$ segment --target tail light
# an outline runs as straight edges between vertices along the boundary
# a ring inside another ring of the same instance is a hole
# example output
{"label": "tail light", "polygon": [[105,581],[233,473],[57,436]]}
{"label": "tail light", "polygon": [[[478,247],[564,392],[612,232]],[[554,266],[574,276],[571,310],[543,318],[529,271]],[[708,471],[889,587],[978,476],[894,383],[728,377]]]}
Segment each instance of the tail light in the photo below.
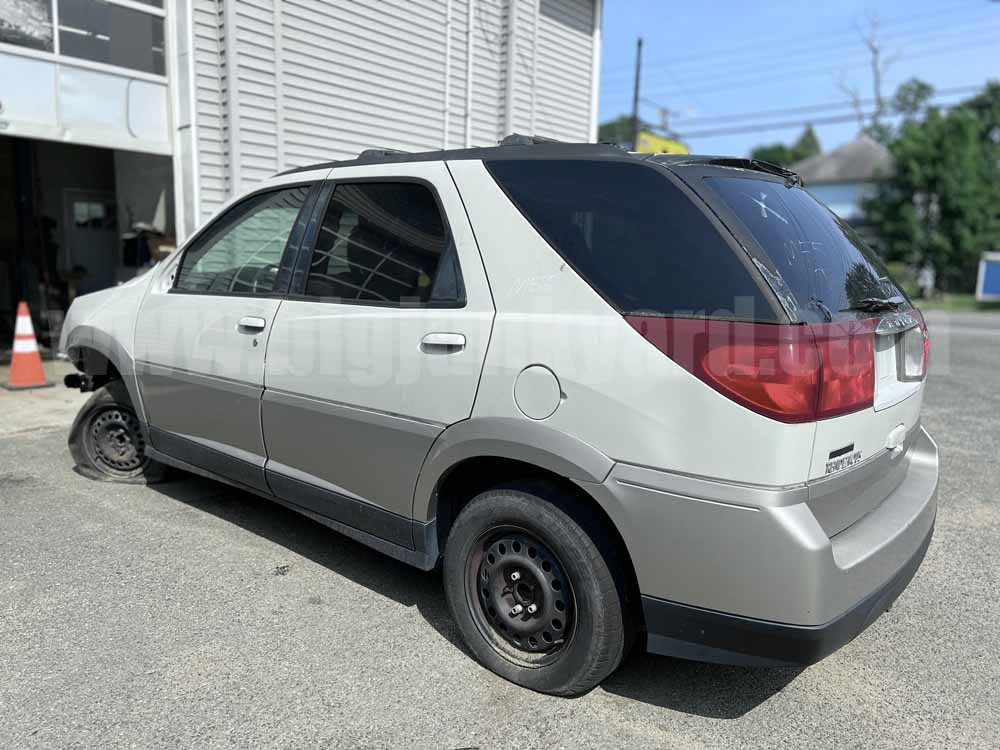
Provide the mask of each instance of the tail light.
{"label": "tail light", "polygon": [[822,365],[820,396],[816,418],[823,419],[854,412],[872,406],[874,402],[875,384],[875,352],[874,331],[878,318],[872,318],[867,320],[809,325],[814,333]]}
{"label": "tail light", "polygon": [[915,309],[910,313],[918,322],[918,327],[910,329],[903,334],[900,348],[898,379],[907,382],[919,381],[924,379],[927,373],[930,344],[929,336],[925,320],[920,312]]}
{"label": "tail light", "polygon": [[854,412],[873,405],[875,384],[874,343],[874,321],[801,325],[776,325],[693,319],[626,316],[628,323],[667,356],[723,395],[762,415],[787,423],[808,422]]}

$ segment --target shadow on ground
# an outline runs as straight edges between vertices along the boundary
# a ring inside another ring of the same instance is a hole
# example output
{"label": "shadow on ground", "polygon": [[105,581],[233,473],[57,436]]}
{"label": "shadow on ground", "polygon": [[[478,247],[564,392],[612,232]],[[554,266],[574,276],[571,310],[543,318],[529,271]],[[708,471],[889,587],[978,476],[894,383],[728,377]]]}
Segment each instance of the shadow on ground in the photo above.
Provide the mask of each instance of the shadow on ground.
{"label": "shadow on ground", "polygon": [[[200,511],[211,514],[281,546],[404,606],[415,607],[432,627],[459,650],[468,655],[448,612],[439,571],[423,572],[373,550],[283,506],[217,482],[181,474],[180,478],[150,487],[156,491]],[[800,669],[755,669],[707,664],[650,655],[636,648],[624,664],[597,689],[608,693],[676,711],[704,717],[728,719],[740,717],[780,691],[800,674]]]}

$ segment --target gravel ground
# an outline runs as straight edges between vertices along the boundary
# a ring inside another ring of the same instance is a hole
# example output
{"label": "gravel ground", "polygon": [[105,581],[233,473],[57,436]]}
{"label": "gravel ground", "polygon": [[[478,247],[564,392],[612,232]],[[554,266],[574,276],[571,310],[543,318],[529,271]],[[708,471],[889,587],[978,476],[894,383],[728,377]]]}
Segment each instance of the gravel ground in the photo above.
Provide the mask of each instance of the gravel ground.
{"label": "gravel ground", "polygon": [[1000,512],[998,508],[1000,437],[1000,316],[931,316],[936,356],[925,404],[925,424],[941,447],[942,467],[937,531],[922,569],[893,609],[850,645],[808,670],[760,670],[714,666],[636,654],[603,685],[577,700],[555,699],[516,688],[477,666],[460,648],[445,606],[438,574],[414,571],[274,504],[192,477],[152,488],[95,484],[72,472],[64,427],[21,430],[10,426],[11,401],[0,401],[7,428],[0,441],[0,748],[191,747],[609,748],[879,747],[990,748],[1000,747]]}

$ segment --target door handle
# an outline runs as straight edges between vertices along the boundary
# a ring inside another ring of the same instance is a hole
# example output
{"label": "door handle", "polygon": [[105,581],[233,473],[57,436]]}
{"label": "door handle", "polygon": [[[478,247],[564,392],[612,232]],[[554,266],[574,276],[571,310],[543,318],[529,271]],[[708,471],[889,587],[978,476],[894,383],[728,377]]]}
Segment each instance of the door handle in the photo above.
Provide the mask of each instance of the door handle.
{"label": "door handle", "polygon": [[238,322],[237,329],[240,333],[249,334],[257,334],[264,330],[266,326],[266,320],[259,317],[247,316],[241,318]]}
{"label": "door handle", "polygon": [[444,354],[460,352],[465,348],[466,343],[466,339],[463,334],[453,333],[429,333],[422,338],[420,347],[423,352],[430,354]]}

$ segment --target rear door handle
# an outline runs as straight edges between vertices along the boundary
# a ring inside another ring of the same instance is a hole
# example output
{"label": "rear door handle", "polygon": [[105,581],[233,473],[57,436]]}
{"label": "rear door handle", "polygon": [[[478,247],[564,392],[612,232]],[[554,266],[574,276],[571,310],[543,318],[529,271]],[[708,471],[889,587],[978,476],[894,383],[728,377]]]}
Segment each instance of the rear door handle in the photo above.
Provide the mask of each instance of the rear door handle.
{"label": "rear door handle", "polygon": [[429,333],[422,338],[421,343],[421,350],[426,353],[441,354],[453,353],[462,351],[465,347],[466,343],[466,339],[463,334],[453,333]]}
{"label": "rear door handle", "polygon": [[237,325],[237,329],[240,333],[251,334],[255,334],[264,330],[266,326],[266,320],[259,317],[247,316],[240,319]]}

